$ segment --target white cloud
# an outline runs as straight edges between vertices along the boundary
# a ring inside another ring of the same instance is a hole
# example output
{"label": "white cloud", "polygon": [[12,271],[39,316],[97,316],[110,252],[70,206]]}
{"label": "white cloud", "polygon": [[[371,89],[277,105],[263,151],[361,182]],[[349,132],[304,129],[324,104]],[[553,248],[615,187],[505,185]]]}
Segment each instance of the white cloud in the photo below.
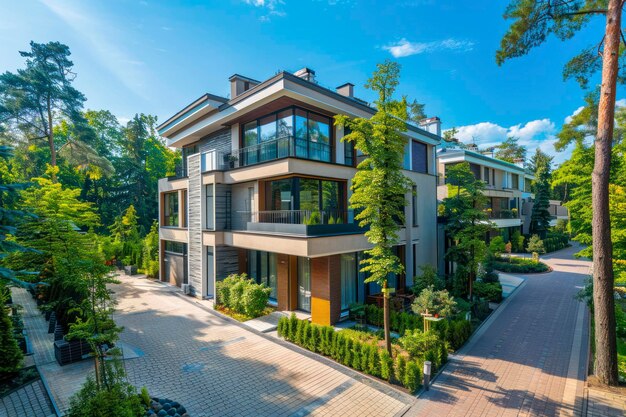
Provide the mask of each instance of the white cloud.
{"label": "white cloud", "polygon": [[584,106],[580,106],[570,115],[565,118],[564,121],[565,124],[569,123],[572,121],[573,117],[580,113],[584,108]]}
{"label": "white cloud", "polygon": [[106,29],[107,25],[100,19],[91,18],[87,13],[65,3],[52,0],[40,0],[49,10],[62,20],[86,42],[96,59],[128,89],[144,99],[148,99],[146,80],[145,66],[143,62],[135,59],[119,47],[118,43],[114,41]]}
{"label": "white cloud", "polygon": [[626,107],[626,99],[624,98],[622,99],[616,100],[616,107]]}
{"label": "white cloud", "polygon": [[285,4],[283,0],[243,0],[244,3],[264,10],[268,13],[267,14],[260,16],[259,20],[263,22],[269,22],[271,16],[282,17],[286,16],[286,12],[279,7]]}
{"label": "white cloud", "polygon": [[384,46],[383,49],[391,53],[396,58],[405,57],[413,55],[433,52],[443,50],[448,50],[464,52],[473,50],[474,43],[466,40],[458,40],[450,38],[444,40],[428,42],[409,42],[406,38],[402,38],[400,41]]}

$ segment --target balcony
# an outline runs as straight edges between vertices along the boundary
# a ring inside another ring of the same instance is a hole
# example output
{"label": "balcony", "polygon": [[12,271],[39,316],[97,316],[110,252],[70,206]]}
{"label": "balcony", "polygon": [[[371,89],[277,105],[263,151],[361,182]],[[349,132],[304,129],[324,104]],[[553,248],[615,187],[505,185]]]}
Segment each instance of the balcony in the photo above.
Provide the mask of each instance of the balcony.
{"label": "balcony", "polygon": [[503,209],[494,211],[490,211],[490,209],[487,209],[487,212],[489,219],[517,219],[519,218],[519,214],[517,209]]}
{"label": "balcony", "polygon": [[317,142],[296,138],[292,136],[286,136],[236,150],[226,156],[231,168],[248,166],[263,163],[269,161],[287,157],[295,157],[312,160],[327,162],[331,162],[331,149],[330,145],[322,142]]}
{"label": "balcony", "polygon": [[355,223],[353,211],[327,210],[320,211],[304,210],[273,210],[275,211],[237,212],[240,217],[234,228],[242,230],[256,232],[310,236],[321,236],[362,233],[366,230]]}

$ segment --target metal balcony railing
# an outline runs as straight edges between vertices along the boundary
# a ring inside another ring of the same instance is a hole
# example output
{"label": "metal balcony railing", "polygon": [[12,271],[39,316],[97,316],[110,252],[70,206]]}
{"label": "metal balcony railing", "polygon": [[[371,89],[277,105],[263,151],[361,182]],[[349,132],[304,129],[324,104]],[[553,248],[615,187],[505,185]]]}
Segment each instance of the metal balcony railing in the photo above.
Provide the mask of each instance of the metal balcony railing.
{"label": "metal balcony railing", "polygon": [[490,219],[516,219],[520,218],[518,210],[515,210],[504,209],[496,211],[491,211],[487,210],[488,215]]}
{"label": "metal balcony railing", "polygon": [[331,149],[330,145],[322,142],[317,142],[296,138],[292,136],[285,136],[236,150],[225,156],[231,168],[248,166],[286,157],[296,157],[327,162],[331,162]]}
{"label": "metal balcony railing", "polygon": [[339,210],[272,210],[268,211],[254,211],[256,212],[242,211],[238,212],[241,217],[242,223],[247,223],[249,222],[256,223],[289,224],[318,225],[349,224],[354,223],[354,215],[352,210],[345,211]]}

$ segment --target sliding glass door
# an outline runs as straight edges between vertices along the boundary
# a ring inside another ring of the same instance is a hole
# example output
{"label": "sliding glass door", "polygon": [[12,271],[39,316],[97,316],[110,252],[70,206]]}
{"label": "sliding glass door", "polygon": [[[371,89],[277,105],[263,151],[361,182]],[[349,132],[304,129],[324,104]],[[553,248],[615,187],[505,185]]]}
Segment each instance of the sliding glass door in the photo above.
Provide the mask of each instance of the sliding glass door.
{"label": "sliding glass door", "polygon": [[298,257],[298,309],[305,311],[311,311],[311,277],[310,258]]}

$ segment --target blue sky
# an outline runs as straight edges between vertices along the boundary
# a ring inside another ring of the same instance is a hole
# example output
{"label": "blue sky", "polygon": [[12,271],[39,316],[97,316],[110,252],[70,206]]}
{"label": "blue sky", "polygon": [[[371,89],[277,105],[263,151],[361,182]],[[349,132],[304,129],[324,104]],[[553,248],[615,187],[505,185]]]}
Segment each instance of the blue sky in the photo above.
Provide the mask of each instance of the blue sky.
{"label": "blue sky", "polygon": [[[280,70],[295,71],[304,66],[314,69],[321,85],[333,88],[348,81],[356,84],[355,95],[370,101],[374,96],[362,87],[377,63],[391,57],[403,65],[399,92],[426,104],[427,115],[441,117],[445,128],[460,127],[459,138],[487,145],[499,142],[511,134],[521,137],[531,150],[538,146],[553,153],[552,138],[567,117],[583,104],[584,92],[572,81],[562,82],[563,63],[583,48],[600,41],[604,23],[598,18],[572,40],[564,42],[553,39],[524,57],[508,62],[502,67],[496,66],[494,56],[508,23],[501,18],[506,2],[442,0],[371,1],[353,0],[210,0],[200,1],[110,0],[105,2],[52,0],[23,0],[18,2],[4,0],[0,17],[0,70],[14,71],[24,63],[17,50],[27,50],[30,39],[39,42],[57,40],[70,46],[77,74],[76,85],[88,97],[87,108],[112,110],[123,122],[139,112],[156,114],[161,122],[205,92],[226,96],[229,92],[228,76],[237,73],[264,81]],[[621,88],[617,98],[626,97]]]}

